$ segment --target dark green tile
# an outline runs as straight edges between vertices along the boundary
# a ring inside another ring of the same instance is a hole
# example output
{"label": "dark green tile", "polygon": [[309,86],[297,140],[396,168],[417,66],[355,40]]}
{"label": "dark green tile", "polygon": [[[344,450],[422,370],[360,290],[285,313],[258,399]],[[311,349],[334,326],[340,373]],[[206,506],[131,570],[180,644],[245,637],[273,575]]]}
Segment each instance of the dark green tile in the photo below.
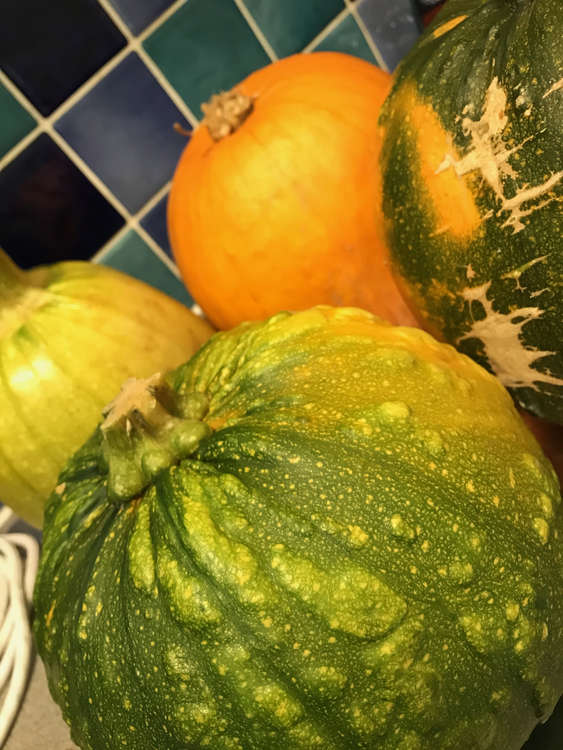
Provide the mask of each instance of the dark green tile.
{"label": "dark green tile", "polygon": [[28,113],[2,84],[0,84],[0,111],[2,114],[0,121],[0,157],[2,157],[26,135],[35,127],[35,121],[32,116]]}
{"label": "dark green tile", "polygon": [[143,43],[146,50],[195,114],[201,116],[200,105],[209,99],[213,93],[231,88],[255,69],[262,67],[271,61],[246,21],[232,0],[190,0],[181,7]]}
{"label": "dark green tile", "polygon": [[182,283],[134,230],[130,230],[110,247],[99,260],[99,262],[131,275],[155,287],[189,307],[193,306],[193,300]]}
{"label": "dark green tile", "polygon": [[300,51],[316,37],[345,7],[344,0],[246,0],[246,6],[278,56],[283,57]]}
{"label": "dark green tile", "polygon": [[361,58],[371,63],[378,64],[364,36],[355,19],[352,15],[347,15],[343,20],[324,37],[321,42],[315,46],[314,51],[335,51],[350,54]]}

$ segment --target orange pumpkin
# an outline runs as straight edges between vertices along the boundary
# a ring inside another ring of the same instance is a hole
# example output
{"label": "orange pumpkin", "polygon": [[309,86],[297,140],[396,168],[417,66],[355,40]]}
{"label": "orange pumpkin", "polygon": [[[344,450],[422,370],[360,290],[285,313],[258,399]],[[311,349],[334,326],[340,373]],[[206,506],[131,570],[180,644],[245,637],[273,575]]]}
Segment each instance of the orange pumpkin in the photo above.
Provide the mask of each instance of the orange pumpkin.
{"label": "orange pumpkin", "polygon": [[205,117],[183,152],[173,178],[168,207],[168,227],[173,252],[183,278],[194,298],[217,328],[229,328],[242,321],[261,319],[278,311],[303,309],[319,303],[360,306],[397,323],[414,324],[414,320],[396,287],[385,259],[374,207],[380,204],[377,170],[377,122],[380,108],[391,86],[391,76],[366,61],[343,53],[320,52],[290,56],[255,72],[228,93],[216,96],[204,107]]}

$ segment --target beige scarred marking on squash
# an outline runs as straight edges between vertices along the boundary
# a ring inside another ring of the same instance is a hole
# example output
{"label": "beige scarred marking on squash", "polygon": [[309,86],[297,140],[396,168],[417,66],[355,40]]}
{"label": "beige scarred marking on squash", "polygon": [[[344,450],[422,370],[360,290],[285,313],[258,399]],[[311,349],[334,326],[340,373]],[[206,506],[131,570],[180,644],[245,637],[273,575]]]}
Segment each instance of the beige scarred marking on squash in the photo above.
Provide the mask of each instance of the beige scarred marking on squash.
{"label": "beige scarred marking on squash", "polygon": [[563,89],[563,78],[561,78],[557,81],[544,93],[542,98],[546,98],[552,94],[562,89]]}
{"label": "beige scarred marking on squash", "polygon": [[504,313],[495,310],[487,295],[491,281],[480,285],[463,289],[461,293],[462,297],[470,303],[479,302],[484,309],[485,317],[480,320],[473,321],[471,329],[457,340],[456,346],[464,340],[476,338],[482,342],[485,355],[491,367],[504,386],[509,388],[526,387],[539,391],[539,384],[563,385],[563,380],[539,371],[532,367],[535,362],[554,353],[526,347],[521,340],[522,327],[530,321],[541,317],[544,311],[538,307],[524,307]]}
{"label": "beige scarred marking on squash", "polygon": [[[503,279],[513,279],[516,283],[516,290],[523,291],[527,289],[521,286],[520,281],[521,276],[528,270],[536,264],[544,262],[548,260],[549,255],[542,255],[544,256],[539,256],[522,265],[517,268],[505,273],[500,277]],[[541,289],[530,293],[531,298],[539,296],[545,292],[545,289]]]}
{"label": "beige scarred marking on squash", "polygon": [[533,107],[533,106],[527,95],[527,93],[522,89],[520,93],[515,100],[515,104],[517,108],[521,110],[524,109],[522,113],[522,117],[530,117]]}
{"label": "beige scarred marking on squash", "polygon": [[527,209],[522,208],[523,204],[534,201],[551,192],[563,177],[563,170],[551,175],[541,184],[532,186],[527,184],[517,191],[516,195],[509,197],[505,194],[503,178],[508,177],[515,179],[517,175],[509,161],[510,157],[517,153],[534,135],[529,136],[514,148],[508,148],[502,137],[509,121],[507,110],[507,95],[495,76],[489,85],[480,119],[474,120],[468,116],[471,108],[468,104],[464,110],[461,125],[464,134],[470,138],[471,144],[465,155],[459,159],[448,152],[437,169],[436,175],[452,167],[459,177],[478,170],[501,202],[501,206],[496,215],[507,211],[510,215],[501,227],[511,226],[515,234],[525,228],[522,218],[531,214],[557,198],[553,195]]}

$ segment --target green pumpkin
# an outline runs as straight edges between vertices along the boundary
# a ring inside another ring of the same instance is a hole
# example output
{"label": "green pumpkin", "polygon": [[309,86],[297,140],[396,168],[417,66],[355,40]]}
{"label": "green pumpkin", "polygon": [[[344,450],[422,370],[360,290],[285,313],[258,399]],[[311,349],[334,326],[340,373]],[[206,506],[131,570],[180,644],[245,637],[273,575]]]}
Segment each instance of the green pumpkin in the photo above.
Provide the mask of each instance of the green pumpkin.
{"label": "green pumpkin", "polygon": [[541,417],[563,424],[563,256],[561,211],[563,166],[563,2],[556,0],[449,0],[400,66],[380,120],[383,141],[381,155],[383,211],[392,267],[406,297],[424,327],[492,370],[524,408]]}
{"label": "green pumpkin", "polygon": [[81,749],[127,748],[138,750],[441,750],[518,750],[539,720],[547,719],[563,689],[563,559],[561,498],[555,474],[500,383],[476,363],[418,329],[395,328],[360,310],[320,307],[215,334],[189,362],[167,375],[129,382],[108,409],[103,423],[66,466],[46,508],[43,551],[35,592],[35,637],[52,692]]}

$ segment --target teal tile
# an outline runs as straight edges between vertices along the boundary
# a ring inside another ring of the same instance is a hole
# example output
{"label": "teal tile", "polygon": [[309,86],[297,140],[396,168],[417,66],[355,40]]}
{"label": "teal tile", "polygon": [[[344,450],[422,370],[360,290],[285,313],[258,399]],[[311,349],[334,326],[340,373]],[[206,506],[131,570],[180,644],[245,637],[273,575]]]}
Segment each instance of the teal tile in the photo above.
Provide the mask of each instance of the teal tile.
{"label": "teal tile", "polygon": [[300,51],[316,37],[345,7],[344,0],[246,0],[246,6],[278,56],[283,57]]}
{"label": "teal tile", "polygon": [[36,123],[32,116],[28,113],[2,84],[0,84],[0,111],[2,115],[0,122],[0,157],[2,157],[26,135],[33,129]]}
{"label": "teal tile", "polygon": [[270,59],[240,12],[232,0],[188,0],[144,42],[145,49],[195,114],[201,115],[200,105],[209,99],[212,94],[231,88],[254,70],[269,63]]}
{"label": "teal tile", "polygon": [[332,51],[350,54],[361,58],[371,63],[377,64],[376,59],[355,19],[352,15],[346,15],[314,48],[315,51]]}
{"label": "teal tile", "polygon": [[130,230],[110,247],[99,260],[99,262],[131,275],[155,287],[189,307],[195,303],[182,283],[134,230]]}

